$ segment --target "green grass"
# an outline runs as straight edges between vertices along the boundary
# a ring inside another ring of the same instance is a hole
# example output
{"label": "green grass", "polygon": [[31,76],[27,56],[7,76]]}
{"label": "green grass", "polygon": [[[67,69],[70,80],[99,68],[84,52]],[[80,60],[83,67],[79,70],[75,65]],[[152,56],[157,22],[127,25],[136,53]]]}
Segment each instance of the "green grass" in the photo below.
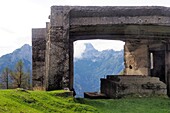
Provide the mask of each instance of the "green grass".
{"label": "green grass", "polygon": [[62,93],[65,91],[54,91],[50,92],[40,91],[30,91],[12,90],[0,90],[0,113],[91,113],[98,112],[95,108],[88,105],[85,105],[74,102],[74,99],[70,97],[67,97],[55,96]]}
{"label": "green grass", "polygon": [[129,97],[121,99],[110,99],[106,100],[102,99],[97,100],[83,99],[74,99],[65,93],[63,92],[66,92],[61,90],[59,91],[52,91],[48,92],[42,91],[31,91],[11,90],[0,90],[0,113],[170,113],[170,99],[166,97],[138,98],[134,97],[136,98]]}
{"label": "green grass", "polygon": [[81,99],[77,99],[77,102],[88,105],[92,106],[96,108],[102,113],[170,113],[170,99],[167,97],[150,97],[145,98],[132,98],[114,99],[103,100],[101,99],[97,100]]}

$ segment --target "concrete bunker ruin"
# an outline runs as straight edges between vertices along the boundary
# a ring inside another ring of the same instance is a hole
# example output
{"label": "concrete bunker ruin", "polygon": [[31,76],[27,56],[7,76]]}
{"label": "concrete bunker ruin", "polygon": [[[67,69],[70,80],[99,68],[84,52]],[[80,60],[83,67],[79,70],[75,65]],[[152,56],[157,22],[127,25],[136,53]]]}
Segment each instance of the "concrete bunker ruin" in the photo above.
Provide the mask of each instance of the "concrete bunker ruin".
{"label": "concrete bunker ruin", "polygon": [[33,89],[49,90],[53,90],[66,88],[73,89],[73,42],[77,40],[96,39],[100,39],[121,40],[125,42],[124,51],[125,67],[124,74],[130,77],[134,75],[141,77],[141,76],[152,77],[157,77],[167,85],[167,92],[170,97],[170,8],[166,7],[159,7],[153,6],[147,7],[143,6],[137,7],[110,7],[88,6],[51,6],[50,22],[46,24],[46,28],[40,28],[32,29],[33,62]]}

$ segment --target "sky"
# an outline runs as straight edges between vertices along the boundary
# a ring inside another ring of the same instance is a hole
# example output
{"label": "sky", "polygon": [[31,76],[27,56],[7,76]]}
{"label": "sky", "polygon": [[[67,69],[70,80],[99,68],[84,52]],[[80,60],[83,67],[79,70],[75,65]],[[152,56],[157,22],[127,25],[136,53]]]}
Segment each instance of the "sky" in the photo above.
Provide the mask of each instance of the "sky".
{"label": "sky", "polygon": [[[170,0],[1,0],[0,3],[0,56],[11,52],[25,44],[30,44],[31,46],[31,29],[34,28],[44,28],[45,26],[45,22],[49,22],[48,16],[50,15],[50,7],[53,5],[70,5],[75,6],[73,5],[82,6],[163,6],[170,7]],[[101,51],[105,49],[111,49],[118,50],[123,49],[123,44],[125,43],[110,41],[106,41],[106,43],[102,43],[104,42],[99,40],[96,42],[91,42],[95,48]],[[77,51],[76,56],[80,56],[82,51],[84,50],[84,43],[88,43],[88,41],[81,42],[75,42],[75,46],[76,50]]]}

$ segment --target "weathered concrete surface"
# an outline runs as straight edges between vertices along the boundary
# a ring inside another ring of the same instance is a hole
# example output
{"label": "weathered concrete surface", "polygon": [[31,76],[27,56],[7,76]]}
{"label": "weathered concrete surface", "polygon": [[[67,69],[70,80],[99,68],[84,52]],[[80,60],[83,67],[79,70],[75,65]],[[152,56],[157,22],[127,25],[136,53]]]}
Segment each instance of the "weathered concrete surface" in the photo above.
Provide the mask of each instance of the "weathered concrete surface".
{"label": "weathered concrete surface", "polygon": [[63,7],[63,8],[60,9],[60,8],[56,10],[55,8],[51,8],[51,15],[49,33],[48,48],[51,48],[46,50],[48,51],[46,52],[48,57],[47,58],[48,64],[45,66],[48,67],[48,72],[46,72],[48,75],[48,83],[47,90],[51,90],[60,89],[67,87],[69,87],[71,90],[73,85],[70,86],[72,78],[69,79],[70,75],[70,73],[72,73],[70,65],[70,59],[74,59],[72,57],[74,56],[70,55],[70,47],[72,47],[72,43],[70,43],[69,36],[69,26],[70,28],[69,21],[69,17],[68,12],[69,14],[67,7]]}
{"label": "weathered concrete surface", "polygon": [[33,83],[32,83],[34,91],[35,90],[44,90],[46,89],[46,85],[45,68],[45,57],[46,43],[46,39],[45,41],[46,35],[46,30],[45,28],[42,28],[38,29],[33,29],[32,32],[32,50],[33,54],[32,61],[33,65],[32,70],[33,68],[33,73],[32,77]]}
{"label": "weathered concrete surface", "polygon": [[165,56],[166,56],[165,60],[166,60],[165,64],[166,64],[165,66],[166,70],[165,68],[166,73],[165,71],[166,75],[165,77],[166,77],[167,91],[169,93],[167,93],[170,98],[170,44],[168,44],[170,43],[166,44],[166,52]]}
{"label": "weathered concrete surface", "polygon": [[137,41],[133,40],[135,41],[126,41],[125,44],[124,51],[125,67],[125,75],[144,75],[146,76],[150,74],[148,73],[150,68],[149,62],[148,43],[144,40],[135,40]]}
{"label": "weathered concrete surface", "polygon": [[[51,25],[54,26],[58,26],[56,25],[62,26],[62,16],[68,16],[69,15],[65,15],[65,11],[69,12],[70,24],[71,25],[86,25],[109,24],[109,25],[116,24],[161,24],[169,24],[170,22],[169,18],[170,16],[170,8],[164,7],[153,6],[151,7],[145,6],[127,7],[119,6],[115,7],[109,6],[102,7],[96,6],[52,6],[51,9],[52,12],[51,17]],[[61,16],[57,14],[61,14],[63,15]]]}
{"label": "weathered concrete surface", "polygon": [[118,75],[116,76],[107,76],[107,79],[101,79],[101,93],[107,94],[106,95],[110,98],[120,98],[129,95],[137,95],[142,97],[143,96],[163,95],[165,95],[167,94],[166,84],[160,81],[159,78],[154,77],[142,76],[129,75],[124,76],[122,75],[118,76]]}
{"label": "weathered concrete surface", "polygon": [[48,90],[61,89],[65,87],[66,87],[69,74],[69,44],[68,40],[63,37],[63,28],[61,27],[51,27],[49,31],[50,35],[50,42],[49,47],[50,45],[49,56],[49,66],[48,64],[49,69],[48,82]]}
{"label": "weathered concrete surface", "polygon": [[[103,39],[120,40],[125,41],[125,74],[130,75],[163,76],[166,76],[163,78],[168,85],[170,85],[168,76],[170,76],[168,70],[170,69],[169,50],[166,44],[169,44],[170,34],[170,8],[166,7],[113,7],[83,6],[52,6],[51,8],[50,23],[48,23],[46,31],[48,35],[46,37],[46,41],[45,74],[46,78],[45,80],[46,86],[46,90],[50,90],[61,89],[65,87],[73,88],[73,43],[75,40],[98,39]],[[165,73],[160,73],[160,70],[154,68],[153,73],[159,73],[155,75],[151,75],[150,64],[150,53],[152,50],[157,51],[163,46],[155,46],[158,42],[166,48],[160,50],[165,52],[165,65],[163,60],[156,67],[164,64],[165,69]],[[33,74],[34,78],[39,78],[37,74]],[[36,59],[39,57],[34,54],[33,55]],[[33,68],[37,68],[35,65]],[[33,80],[35,83],[37,81]],[[168,92],[170,95],[170,90]],[[40,66],[43,68],[43,65]]]}

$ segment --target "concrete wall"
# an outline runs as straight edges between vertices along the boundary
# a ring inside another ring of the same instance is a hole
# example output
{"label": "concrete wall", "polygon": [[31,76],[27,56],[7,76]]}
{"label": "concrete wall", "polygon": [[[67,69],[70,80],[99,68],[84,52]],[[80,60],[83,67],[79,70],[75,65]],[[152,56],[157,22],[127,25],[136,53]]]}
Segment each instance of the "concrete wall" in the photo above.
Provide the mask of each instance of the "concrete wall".
{"label": "concrete wall", "polygon": [[47,61],[48,61],[46,65],[47,69],[46,73],[48,77],[48,81],[47,90],[51,90],[60,89],[67,87],[69,87],[69,82],[70,68],[69,70],[70,62],[70,45],[71,45],[69,41],[69,18],[67,8],[65,9],[64,7],[60,9],[61,8],[56,9],[52,7],[51,10],[50,26],[49,31],[49,37],[47,47],[48,45],[47,53],[46,51]]}
{"label": "concrete wall", "polygon": [[48,73],[48,84],[47,89],[50,90],[61,89],[65,87],[67,87],[66,81],[65,78],[68,79],[69,73],[69,42],[64,39],[63,38],[63,28],[61,27],[51,27],[49,33],[50,34],[49,47],[48,51],[49,57],[48,55],[49,64],[46,66],[49,68]]}
{"label": "concrete wall", "polygon": [[150,67],[148,46],[147,42],[144,40],[136,40],[131,41],[127,41],[125,42],[124,51],[125,67],[125,75],[143,75],[147,76],[149,75],[149,71]]}
{"label": "concrete wall", "polygon": [[44,28],[39,28],[37,29],[32,29],[32,49],[33,55],[32,60],[33,68],[32,66],[33,72],[32,77],[33,81],[32,86],[33,84],[33,89],[36,90],[45,90],[46,85],[45,68],[45,58],[46,42],[46,29]]}
{"label": "concrete wall", "polygon": [[165,64],[166,68],[165,72],[166,71],[165,77],[166,76],[165,78],[168,78],[166,79],[167,89],[168,95],[170,98],[170,44],[166,44],[166,57],[165,55],[166,59],[166,66]]}

